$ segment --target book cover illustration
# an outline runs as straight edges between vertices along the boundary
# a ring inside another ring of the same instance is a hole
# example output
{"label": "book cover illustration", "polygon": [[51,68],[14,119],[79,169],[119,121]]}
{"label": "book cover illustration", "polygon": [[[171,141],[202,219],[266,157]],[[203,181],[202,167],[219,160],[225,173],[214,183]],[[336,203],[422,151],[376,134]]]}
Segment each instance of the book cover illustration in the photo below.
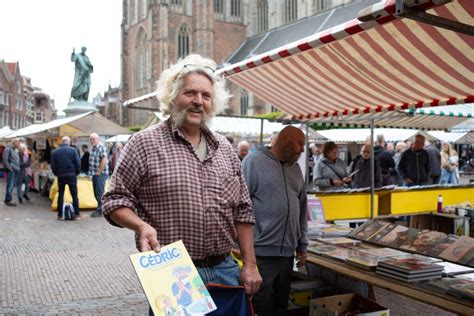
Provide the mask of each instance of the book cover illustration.
{"label": "book cover illustration", "polygon": [[370,241],[376,243],[378,243],[378,241],[392,231],[397,225],[391,223],[389,224],[380,230],[370,238]]}
{"label": "book cover illustration", "polygon": [[381,244],[385,245],[389,245],[394,242],[400,238],[400,236],[404,235],[405,233],[409,228],[404,226],[398,225],[395,227],[389,232],[384,236],[378,240],[378,243]]}
{"label": "book cover illustration", "polygon": [[162,247],[160,252],[151,251],[134,254],[129,256],[151,307],[155,315],[202,315],[211,312],[217,308],[211,297],[197,271],[182,241],[179,241]]}
{"label": "book cover illustration", "polygon": [[473,262],[471,262],[471,258],[474,254],[474,239],[469,237],[463,236],[457,240],[446,248],[440,255],[441,258],[454,262],[460,262],[467,265],[472,266]]}
{"label": "book cover illustration", "polygon": [[379,262],[379,266],[384,266],[391,269],[396,270],[407,273],[423,273],[428,272],[439,271],[439,272],[443,271],[444,267],[437,264],[432,264],[412,258],[406,259],[390,259]]}
{"label": "book cover illustration", "polygon": [[445,239],[446,234],[440,232],[432,231],[420,231],[416,236],[416,237],[410,240],[400,246],[400,250],[401,249],[407,250],[423,254],[426,254],[431,247],[439,241]]}
{"label": "book cover illustration", "polygon": [[322,202],[319,198],[313,197],[309,197],[308,195],[307,202],[308,220],[311,221],[322,223],[326,223]]}
{"label": "book cover illustration", "polygon": [[368,254],[361,251],[353,251],[346,260],[346,262],[355,266],[368,270],[372,270],[376,268],[378,264],[379,258],[379,257]]}
{"label": "book cover illustration", "polygon": [[365,227],[356,233],[354,235],[355,238],[367,241],[369,240],[382,229],[389,225],[389,223],[381,221],[375,221],[373,222],[369,222],[363,226],[365,226]]}
{"label": "book cover illustration", "polygon": [[[408,228],[409,229],[397,229],[395,232],[395,229],[384,237],[378,242],[380,243],[390,247],[396,248],[400,248],[402,245],[409,244],[415,239],[420,231],[416,229],[412,228]],[[405,228],[407,227],[399,226],[396,228],[401,227]],[[384,242],[382,242],[382,239],[383,239]]]}
{"label": "book cover illustration", "polygon": [[313,245],[309,245],[307,249],[308,251],[316,254],[322,254],[337,250],[340,248],[332,245],[320,244],[315,244]]}
{"label": "book cover illustration", "polygon": [[438,241],[426,250],[424,254],[428,256],[438,257],[444,251],[459,238],[458,236],[450,235],[449,235],[442,239],[438,240]]}

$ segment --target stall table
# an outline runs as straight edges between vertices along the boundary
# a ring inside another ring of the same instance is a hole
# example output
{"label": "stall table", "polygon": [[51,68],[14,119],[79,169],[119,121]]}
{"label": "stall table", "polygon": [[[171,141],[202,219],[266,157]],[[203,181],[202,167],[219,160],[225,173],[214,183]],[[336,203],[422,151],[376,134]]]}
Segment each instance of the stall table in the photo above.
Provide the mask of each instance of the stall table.
{"label": "stall table", "polygon": [[[92,183],[92,179],[88,177],[78,177],[77,182],[78,191],[79,207],[81,209],[97,209],[97,202],[95,198]],[[49,197],[52,202],[51,207],[53,211],[57,209],[58,191],[58,183],[56,177],[51,188]],[[64,203],[72,203],[72,198],[68,186],[66,186],[64,196]],[[108,186],[108,180],[105,185],[106,190]]]}
{"label": "stall table", "polygon": [[468,300],[462,299],[446,294],[439,293],[405,282],[400,281],[387,277],[382,276],[371,271],[367,271],[347,264],[347,263],[336,260],[311,253],[308,252],[307,261],[330,270],[336,273],[347,277],[353,279],[367,283],[370,286],[375,286],[407,297],[439,308],[448,311],[461,315],[474,315],[474,302]]}

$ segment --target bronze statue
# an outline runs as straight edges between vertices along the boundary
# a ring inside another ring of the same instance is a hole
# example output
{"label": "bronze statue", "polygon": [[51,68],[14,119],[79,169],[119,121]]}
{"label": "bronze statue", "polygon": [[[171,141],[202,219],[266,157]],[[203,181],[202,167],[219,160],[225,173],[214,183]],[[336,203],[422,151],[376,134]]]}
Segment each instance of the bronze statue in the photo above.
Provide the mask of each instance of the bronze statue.
{"label": "bronze statue", "polygon": [[93,67],[85,53],[87,48],[82,46],[81,53],[76,54],[74,48],[71,57],[71,61],[75,63],[75,74],[74,79],[73,86],[71,90],[71,98],[78,101],[85,101],[87,102],[89,94],[91,82],[90,74],[93,72]]}

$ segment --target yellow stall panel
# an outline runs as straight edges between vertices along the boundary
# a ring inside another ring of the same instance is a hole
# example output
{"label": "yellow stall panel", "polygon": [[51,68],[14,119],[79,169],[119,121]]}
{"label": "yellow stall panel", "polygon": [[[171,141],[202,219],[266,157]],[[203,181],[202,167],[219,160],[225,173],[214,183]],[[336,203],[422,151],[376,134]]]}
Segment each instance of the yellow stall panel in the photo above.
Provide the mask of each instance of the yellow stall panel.
{"label": "yellow stall panel", "polygon": [[390,202],[391,205],[390,210],[391,214],[406,214],[437,210],[438,195],[442,195],[443,199],[443,206],[457,204],[466,201],[474,201],[474,187],[455,187],[453,188],[440,188],[415,190],[399,191],[394,191],[391,193]]}
{"label": "yellow stall panel", "polygon": [[[358,193],[352,194],[342,193],[340,194],[317,194],[317,197],[321,200],[326,220],[330,221],[335,220],[370,218],[370,193]],[[378,215],[378,196],[374,195],[374,217]]]}
{"label": "yellow stall panel", "polygon": [[[82,209],[97,209],[97,202],[95,198],[92,184],[92,180],[89,178],[80,177],[77,181],[78,192],[79,208]],[[52,202],[51,207],[53,211],[57,210],[58,190],[57,178],[56,178],[51,188],[49,197]],[[64,196],[64,203],[72,203],[72,198],[68,186],[66,186]],[[105,188],[104,192],[108,187],[108,181],[106,181]]]}

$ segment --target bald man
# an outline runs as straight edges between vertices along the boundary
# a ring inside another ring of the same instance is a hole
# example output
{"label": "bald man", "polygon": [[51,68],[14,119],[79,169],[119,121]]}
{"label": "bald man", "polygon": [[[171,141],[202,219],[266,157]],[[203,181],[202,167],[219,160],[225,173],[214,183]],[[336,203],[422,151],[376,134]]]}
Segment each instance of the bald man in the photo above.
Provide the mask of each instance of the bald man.
{"label": "bald man", "polygon": [[271,148],[263,147],[243,160],[243,169],[255,212],[256,222],[254,229],[254,245],[258,268],[263,280],[262,288],[254,297],[255,312],[259,315],[286,315],[294,257],[296,252],[298,265],[302,265],[306,262],[307,236],[307,219],[306,215],[307,207],[307,199],[304,179],[297,161],[304,149],[305,137],[301,130],[292,126],[287,126],[281,131],[275,143]]}

